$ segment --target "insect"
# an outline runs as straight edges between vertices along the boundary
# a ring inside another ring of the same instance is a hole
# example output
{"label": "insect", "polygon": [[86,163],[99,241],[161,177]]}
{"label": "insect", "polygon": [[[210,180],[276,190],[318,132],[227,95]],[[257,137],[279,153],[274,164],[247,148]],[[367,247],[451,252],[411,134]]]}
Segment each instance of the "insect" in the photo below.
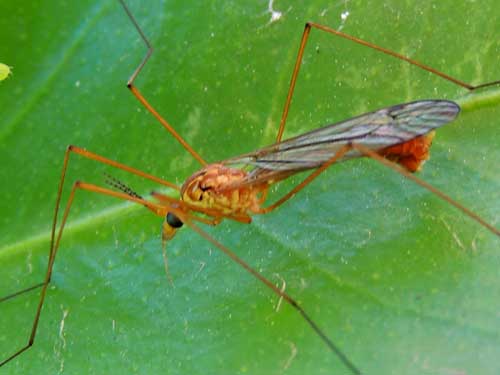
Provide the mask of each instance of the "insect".
{"label": "insect", "polygon": [[[446,102],[419,102],[413,105],[417,108],[415,108],[410,104],[395,107],[389,111],[384,111],[386,118],[388,113],[390,118],[394,111],[403,111],[412,109],[420,111],[429,107],[433,110],[437,108],[442,104],[446,109],[443,116],[447,120],[452,118],[456,113],[453,109],[454,107],[452,103]],[[195,206],[195,202],[197,198],[193,199],[192,206],[182,206],[181,202],[176,202],[172,203],[169,198],[162,194],[154,194],[161,202],[166,202],[169,204],[179,204],[179,207],[169,206],[169,211],[172,211],[174,216],[174,223],[175,223],[175,217],[179,218],[183,221],[186,221],[191,213],[188,209],[191,209],[196,212]],[[242,163],[247,163],[252,161],[251,158],[257,156],[262,156],[266,151],[268,156],[278,156],[284,154],[278,150],[273,150],[271,145],[271,149],[265,149],[262,151],[245,156],[244,158],[232,159],[225,164]],[[168,221],[167,220],[167,225],[164,226],[164,235],[165,239],[169,239],[175,232],[175,228],[173,229],[177,224],[175,225]],[[268,175],[266,176],[254,176],[255,178],[250,181],[248,186],[253,187],[257,186],[259,187],[256,181],[258,177],[262,178],[262,181],[270,181],[272,177]],[[233,219],[234,218],[238,219],[242,221],[248,220],[242,211],[241,215],[234,215]],[[205,205],[200,207],[196,207],[203,213],[211,213],[207,207],[209,207]],[[131,198],[129,193],[128,193],[125,188],[123,194],[128,195],[126,196],[120,195],[121,197],[129,199]],[[274,178],[281,177],[287,177],[282,174],[273,174]],[[199,189],[194,189],[193,190],[193,194],[201,194]],[[217,215],[208,215],[215,220],[218,219]],[[78,149],[79,152],[84,155],[86,151],[84,150]],[[303,167],[298,168],[296,167],[292,169],[293,172],[297,171]],[[325,161],[327,162],[334,157],[335,153]],[[220,175],[227,176],[223,171],[222,173],[216,174],[216,176]],[[155,211],[155,206],[151,205],[148,207]],[[264,194],[264,189],[257,192]],[[297,145],[297,140],[293,142],[293,145]],[[255,159],[255,162],[263,161]],[[196,221],[197,217],[194,217],[192,219]],[[164,212],[161,216],[166,216]],[[288,172],[282,172],[286,175]],[[240,214],[238,211],[234,214]],[[71,150],[75,151],[76,149],[74,148]],[[199,188],[203,190],[203,186]],[[139,201],[139,197],[135,200]],[[142,203],[147,204],[147,203],[141,201]],[[313,153],[312,153],[312,155],[318,155]],[[185,188],[188,189],[189,185]],[[97,189],[92,191],[98,191]],[[198,227],[194,227],[195,230]],[[322,161],[324,164],[325,160]],[[234,191],[234,186],[232,188]],[[119,192],[115,194],[120,194]],[[361,150],[358,150],[359,153]],[[348,152],[348,150],[345,151]],[[226,212],[223,213],[226,214]],[[230,213],[233,214],[233,212]]]}
{"label": "insect", "polygon": [[0,81],[1,81],[5,80],[8,76],[12,74],[12,67],[2,63],[0,63]]}

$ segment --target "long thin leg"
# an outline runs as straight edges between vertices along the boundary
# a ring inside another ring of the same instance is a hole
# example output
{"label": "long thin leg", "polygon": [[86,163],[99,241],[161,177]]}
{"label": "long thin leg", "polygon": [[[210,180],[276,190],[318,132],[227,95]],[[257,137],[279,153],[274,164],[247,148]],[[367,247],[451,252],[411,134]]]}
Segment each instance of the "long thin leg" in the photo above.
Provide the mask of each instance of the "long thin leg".
{"label": "long thin leg", "polygon": [[62,192],[65,180],[66,172],[71,151],[82,156],[114,167],[153,181],[177,190],[180,189],[174,184],[136,169],[106,158],[75,146],[70,145],[67,149],[64,158],[60,182],[59,184],[55,207],[51,233],[51,240],[49,258],[51,258],[54,247],[54,238]]}
{"label": "long thin leg", "polygon": [[319,337],[327,346],[341,361],[352,374],[361,374],[361,372],[354,364],[325,333],[314,321],[298,303],[298,302],[289,295],[277,287],[260,273],[254,269],[247,263],[228,248],[209,235],[199,227],[191,222],[187,221],[188,226],[220,250],[249,273],[265,285],[275,293],[278,297],[282,298],[296,310]]}
{"label": "long thin leg", "polygon": [[[139,176],[153,181],[176,190],[180,190],[178,186],[172,183],[123,164],[103,157],[99,155],[73,145],[70,145],[66,150],[64,158],[62,172],[57,194],[56,202],[51,232],[51,238],[49,256],[49,262],[53,255],[55,233],[59,210],[61,197],[70,155],[71,153],[75,153],[86,158],[120,169]],[[33,290],[44,285],[44,283],[39,283],[1,298],[0,301],[1,302],[19,295]]]}
{"label": "long thin leg", "polygon": [[290,83],[289,89],[285,103],[276,140],[276,142],[280,142],[285,128],[285,125],[293,95],[296,82],[300,69],[304,52],[310,32],[313,27],[325,32],[335,35],[391,56],[409,63],[427,71],[464,88],[470,91],[489,86],[500,84],[500,80],[474,85],[462,81],[415,60],[391,50],[387,49],[366,41],[317,23],[312,22],[308,22],[305,26],[295,64]]}
{"label": "long thin leg", "polygon": [[149,59],[153,52],[153,47],[142,30],[135,18],[123,0],[119,0],[132,23],[147,47],[147,51],[143,59],[134,71],[127,82],[127,86],[132,93],[141,103],[162,125],[202,166],[207,165],[206,161],[189,145],[167,121],[161,116],[139,91],[134,84],[134,82],[138,75],[142,70]]}
{"label": "long thin leg", "polygon": [[[69,145],[67,149],[66,154],[72,152],[80,155],[86,158],[94,160],[114,167],[128,172],[136,175],[150,180],[173,189],[180,191],[180,189],[177,185],[165,180],[126,165],[112,160],[99,155],[82,148],[73,145]],[[66,161],[66,155],[65,158]]]}
{"label": "long thin leg", "polygon": [[500,236],[500,230],[496,228],[478,215],[447,195],[443,192],[421,179],[417,177],[396,163],[392,162],[381,156],[367,147],[362,145],[353,143],[352,147],[367,156],[388,167],[397,172],[433,193],[448,203],[452,205],[461,211],[497,236]]}
{"label": "long thin leg", "polygon": [[[75,193],[77,189],[85,190],[101,194],[115,197],[124,200],[132,201],[144,205],[159,216],[165,216],[168,209],[166,207],[152,203],[142,199],[137,198],[121,192],[114,191],[93,185],[81,182],[75,182],[69,196],[56,239],[51,241],[51,249],[46,274],[43,283],[34,287],[42,286],[40,294],[40,298],[33,322],[30,336],[27,344],[0,363],[0,367],[16,357],[28,349],[33,346],[42,309],[45,299],[48,286],[51,278],[53,267],[63,232],[74,198]],[[19,292],[2,299],[3,301],[20,294]],[[55,233],[55,228],[53,228],[53,233]],[[55,226],[56,220],[53,221]]]}

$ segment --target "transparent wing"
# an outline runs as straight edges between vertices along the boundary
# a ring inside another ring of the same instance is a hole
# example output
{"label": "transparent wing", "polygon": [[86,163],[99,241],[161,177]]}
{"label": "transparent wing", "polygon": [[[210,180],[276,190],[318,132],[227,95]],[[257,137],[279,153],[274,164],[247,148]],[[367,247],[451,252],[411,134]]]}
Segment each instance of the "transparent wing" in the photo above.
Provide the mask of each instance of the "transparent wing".
{"label": "transparent wing", "polygon": [[[422,100],[388,107],[377,111],[361,115],[347,120],[320,128],[256,151],[223,161],[222,164],[243,164],[255,166],[248,178],[248,182],[254,182],[269,178],[279,180],[299,171],[316,168],[320,166],[334,156],[337,151],[343,146],[350,143],[361,144],[375,151],[406,142],[425,134],[450,122],[458,115],[460,108],[455,102],[444,100]],[[357,150],[351,150],[340,161],[362,156]]]}

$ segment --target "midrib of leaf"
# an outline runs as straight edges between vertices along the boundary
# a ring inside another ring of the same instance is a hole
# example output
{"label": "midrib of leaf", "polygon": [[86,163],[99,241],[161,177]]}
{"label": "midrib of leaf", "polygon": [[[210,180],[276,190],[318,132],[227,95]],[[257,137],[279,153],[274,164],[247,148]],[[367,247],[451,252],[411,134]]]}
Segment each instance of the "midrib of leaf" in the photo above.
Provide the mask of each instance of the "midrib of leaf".
{"label": "midrib of leaf", "polygon": [[[127,201],[123,203],[105,208],[79,219],[72,220],[65,225],[64,235],[68,235],[95,226],[103,221],[122,216],[126,213],[143,207]],[[49,243],[50,239],[50,229],[30,236],[14,243],[10,243],[0,247],[0,256],[8,256],[13,255],[19,252],[27,251],[27,249],[37,246],[43,243]]]}
{"label": "midrib of leaf", "polygon": [[488,107],[492,107],[496,106],[500,104],[500,84],[496,86],[499,86],[486,91],[477,93],[473,92],[455,100],[460,106],[463,112],[470,112],[478,110],[482,108]]}

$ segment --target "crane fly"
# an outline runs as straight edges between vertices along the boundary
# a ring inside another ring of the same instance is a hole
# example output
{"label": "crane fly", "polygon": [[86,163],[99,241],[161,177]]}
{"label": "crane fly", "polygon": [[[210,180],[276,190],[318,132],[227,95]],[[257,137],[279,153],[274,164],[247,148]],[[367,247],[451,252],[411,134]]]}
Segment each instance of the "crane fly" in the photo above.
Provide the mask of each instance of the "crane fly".
{"label": "crane fly", "polygon": [[[414,176],[428,158],[435,130],[453,121],[460,112],[459,104],[448,100],[420,100],[391,106],[320,128],[286,140],[282,138],[297,78],[310,32],[314,29],[338,36],[417,66],[471,91],[484,87],[498,85],[500,81],[490,82],[475,86],[458,80],[423,64],[394,52],[322,25],[310,22],[305,26],[282,115],[275,144],[251,152],[214,163],[207,163],[148,102],[135,85],[134,81],[152,54],[152,48],[148,40],[124,2],[119,0],[148,49],[146,56],[130,77],[127,87],[142,104],[201,165],[201,169],[192,174],[180,187],[170,182],[76,146],[69,146],[64,156],[62,174],[58,190],[51,234],[51,240],[47,271],[43,282],[4,297],[1,302],[41,287],[40,298],[28,343],[0,360],[1,367],[24,352],[33,345],[60,243],[76,191],[85,190],[140,204],[162,219],[162,239],[165,247],[182,226],[186,225],[228,256],[296,310],[305,322],[325,345],[325,352],[329,351],[353,374],[362,374],[362,367],[350,358],[348,349],[337,346],[333,339],[335,332],[319,325],[311,314],[287,292],[281,289],[204,230],[200,224],[217,225],[227,219],[242,223],[250,223],[253,215],[269,213],[293,197],[333,164],[361,157],[367,157],[388,167],[422,186],[454,206],[495,235],[499,236],[499,230],[482,218],[436,188]],[[115,190],[80,181],[74,183],[61,218],[58,220],[62,193],[71,153],[130,173],[178,191],[179,199],[155,190],[150,198],[141,196],[121,181],[109,176],[108,182]],[[268,192],[271,187],[294,175],[311,171],[302,181],[276,201],[268,203]]]}

